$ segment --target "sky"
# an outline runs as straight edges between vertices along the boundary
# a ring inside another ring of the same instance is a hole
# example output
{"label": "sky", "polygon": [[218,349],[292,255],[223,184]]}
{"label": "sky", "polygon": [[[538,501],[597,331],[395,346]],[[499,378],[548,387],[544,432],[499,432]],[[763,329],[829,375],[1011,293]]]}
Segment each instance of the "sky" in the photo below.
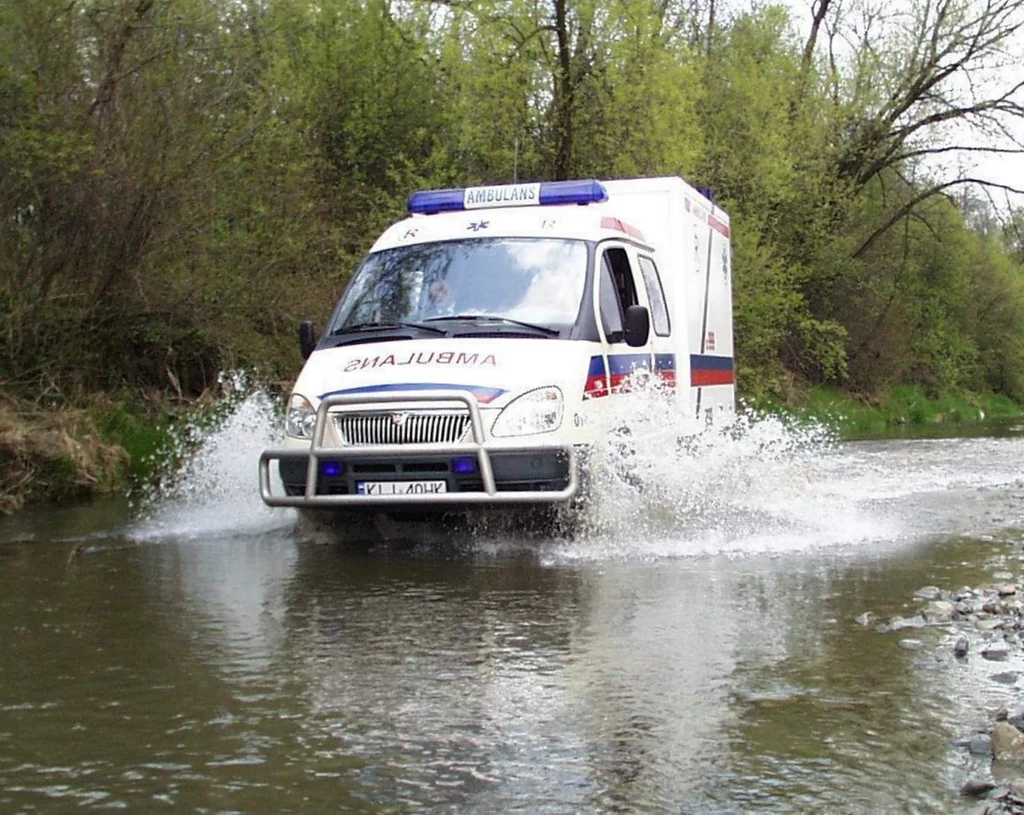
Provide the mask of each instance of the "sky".
{"label": "sky", "polygon": [[[973,152],[955,152],[932,156],[925,163],[928,173],[946,180],[969,176],[1024,189],[1024,155],[992,154]],[[1024,61],[1024,28],[1007,43],[1007,53],[1000,65],[995,65],[983,75],[974,75],[975,91],[984,98],[997,89],[1011,87],[1024,77],[1020,69]],[[837,7],[849,10],[873,6],[898,24],[900,17],[909,18],[914,8],[922,5],[909,0],[831,0]],[[1009,140],[998,141],[966,126],[958,126],[943,134],[943,143],[957,145],[1015,147]],[[781,0],[790,10],[793,21],[802,39],[808,36],[812,19],[812,0]],[[993,203],[1004,214],[1008,206],[1024,207],[1024,194],[1014,194],[989,187]],[[1003,121],[1024,145],[1024,118],[1014,120],[1007,116]],[[986,6],[981,0],[965,0],[971,10],[980,11]],[[972,87],[964,76],[957,87],[966,97]],[[748,4],[743,0],[733,0],[733,9],[738,11]],[[1020,21],[1024,21],[1024,3],[1018,13]],[[1018,101],[1024,106],[1024,91],[1018,95]],[[823,41],[823,32],[819,37],[819,46]]]}

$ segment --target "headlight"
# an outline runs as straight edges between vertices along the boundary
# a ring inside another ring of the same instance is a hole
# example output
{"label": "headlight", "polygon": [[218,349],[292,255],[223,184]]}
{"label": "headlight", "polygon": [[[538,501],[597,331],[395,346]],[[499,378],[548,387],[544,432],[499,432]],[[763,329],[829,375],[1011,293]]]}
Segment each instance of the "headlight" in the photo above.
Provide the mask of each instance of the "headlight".
{"label": "headlight", "polygon": [[561,424],[563,412],[563,400],[561,391],[557,387],[549,386],[531,391],[517,398],[504,408],[495,421],[491,431],[494,437],[507,437],[528,435],[548,432],[557,430]]}
{"label": "headlight", "polygon": [[312,439],[316,420],[316,412],[309,401],[304,397],[298,394],[294,394],[290,397],[286,417],[286,434],[291,437],[303,439]]}

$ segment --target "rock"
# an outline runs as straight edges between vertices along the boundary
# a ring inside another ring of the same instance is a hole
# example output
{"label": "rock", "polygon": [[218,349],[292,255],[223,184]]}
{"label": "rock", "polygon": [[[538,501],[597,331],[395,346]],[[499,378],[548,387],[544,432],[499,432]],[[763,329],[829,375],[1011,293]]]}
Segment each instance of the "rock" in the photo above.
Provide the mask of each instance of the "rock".
{"label": "rock", "polygon": [[1014,763],[1024,763],[1024,734],[1015,727],[1007,722],[997,722],[993,730],[991,738],[991,746],[994,757],[999,761]]}
{"label": "rock", "polygon": [[989,618],[987,619],[980,619],[975,621],[975,628],[981,631],[992,631],[1003,628],[1006,622],[1000,618]]}
{"label": "rock", "polygon": [[1007,707],[1003,705],[996,711],[995,716],[996,721],[1006,721],[1009,716],[1009,711]]}
{"label": "rock", "polygon": [[993,573],[992,577],[994,581],[995,580],[1002,582],[1013,580],[1013,573],[1006,571],[998,571]]}
{"label": "rock", "polygon": [[1021,712],[1008,717],[1008,723],[1020,730],[1020,729],[1024,729],[1024,712]]}
{"label": "rock", "polygon": [[[1016,684],[1017,679],[1020,674],[1016,671],[1006,671],[989,676],[990,679],[1001,684],[1011,685]],[[1008,715],[1008,711],[1007,714],[1003,716],[1004,720]]]}
{"label": "rock", "polygon": [[875,618],[875,613],[868,611],[858,616],[855,620],[857,623],[864,627],[868,627],[872,622]]}
{"label": "rock", "polygon": [[888,633],[890,630],[889,626],[883,623],[876,626],[875,628],[876,632],[881,634]]}
{"label": "rock", "polygon": [[903,618],[897,617],[890,621],[889,626],[889,630],[895,631],[899,631],[906,628],[922,628],[926,626],[927,622],[921,615],[909,618]]}
{"label": "rock", "polygon": [[982,657],[989,660],[996,661],[1005,660],[1009,654],[1009,646],[1004,642],[994,642],[985,646],[981,652]]}
{"label": "rock", "polygon": [[1012,596],[1017,594],[1017,585],[1009,584],[998,586],[997,591],[1000,597]]}
{"label": "rock", "polygon": [[988,734],[976,734],[970,740],[968,747],[969,752],[973,755],[989,755],[993,754],[993,740]]}
{"label": "rock", "polygon": [[958,658],[965,658],[969,649],[969,643],[966,637],[961,636],[957,640],[954,646],[954,655]]}
{"label": "rock", "polygon": [[925,600],[935,600],[940,598],[942,594],[941,590],[935,586],[926,586],[917,590],[913,595],[917,598]]}
{"label": "rock", "polygon": [[956,590],[952,595],[951,599],[957,602],[972,599],[975,595],[974,591],[970,588],[965,586]]}
{"label": "rock", "polygon": [[923,610],[923,618],[929,622],[947,622],[952,620],[956,615],[956,608],[951,602],[943,600],[935,600],[928,603]]}
{"label": "rock", "polygon": [[963,786],[960,791],[960,795],[971,797],[979,797],[983,796],[996,787],[993,782],[980,778],[978,779],[969,779]]}
{"label": "rock", "polygon": [[1018,811],[1013,805],[1012,789],[1008,786],[1003,784],[990,791],[988,795],[988,800],[993,801],[999,801],[997,805],[989,809],[989,815],[1014,815]]}
{"label": "rock", "polygon": [[972,614],[974,611],[974,604],[966,600],[961,600],[956,603],[955,608],[958,614],[965,616]]}
{"label": "rock", "polygon": [[918,650],[923,648],[923,642],[917,639],[905,638],[907,639],[902,639],[898,642],[899,647],[909,650]]}

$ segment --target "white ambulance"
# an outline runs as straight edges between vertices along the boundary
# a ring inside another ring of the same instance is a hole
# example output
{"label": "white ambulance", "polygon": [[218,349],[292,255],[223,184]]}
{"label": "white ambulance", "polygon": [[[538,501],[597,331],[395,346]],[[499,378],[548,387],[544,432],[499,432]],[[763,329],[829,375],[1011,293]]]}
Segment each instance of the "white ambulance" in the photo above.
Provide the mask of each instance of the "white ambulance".
{"label": "white ambulance", "polygon": [[[418,192],[409,197],[410,217],[391,226],[377,241],[353,277],[318,341],[309,322],[299,328],[305,363],[287,406],[285,447],[264,451],[259,466],[261,497],[267,505],[305,508],[450,511],[480,505],[565,503],[577,495],[588,446],[609,434],[609,403],[627,398],[631,380],[641,375],[674,390],[679,412],[704,420],[735,409],[729,216],[680,177],[631,180],[549,182]],[[276,462],[282,485],[274,485],[270,466]]]}

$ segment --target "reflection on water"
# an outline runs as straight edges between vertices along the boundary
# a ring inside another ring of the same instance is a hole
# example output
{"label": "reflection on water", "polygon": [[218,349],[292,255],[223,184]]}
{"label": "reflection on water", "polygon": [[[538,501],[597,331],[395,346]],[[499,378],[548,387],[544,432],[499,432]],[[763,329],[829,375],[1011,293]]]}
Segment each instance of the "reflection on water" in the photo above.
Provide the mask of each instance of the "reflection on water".
{"label": "reflection on water", "polygon": [[141,545],[67,558],[67,544],[5,546],[0,607],[0,809],[59,811],[70,805],[143,809],[162,801],[181,811],[316,812],[345,807],[361,811],[440,807],[472,812],[529,811],[949,811],[964,760],[949,743],[986,719],[971,672],[953,661],[940,632],[932,632],[928,650],[912,652],[852,620],[866,608],[895,615],[919,585],[982,580],[960,564],[980,542],[968,539],[902,549],[888,556],[706,558],[658,563],[547,566],[532,558],[384,551],[352,556],[332,547],[298,545],[284,537],[275,541]]}
{"label": "reflection on water", "polygon": [[[769,455],[724,449],[672,483],[681,501],[713,510],[714,528],[666,506],[638,529],[620,519],[644,516],[644,495],[609,492],[588,538],[524,540],[495,530],[449,546],[384,544],[362,551],[308,542],[292,514],[264,512],[244,491],[217,495],[199,506],[188,496],[134,522],[119,502],[21,516],[0,527],[0,812],[107,810],[258,813],[347,811],[570,812],[954,812],[964,808],[955,791],[968,775],[985,769],[950,743],[989,723],[991,709],[1016,698],[1016,688],[988,681],[993,667],[978,659],[956,662],[945,627],[916,632],[924,647],[901,649],[898,634],[881,634],[854,622],[866,610],[885,618],[914,613],[916,588],[986,583],[996,567],[1021,571],[1007,543],[1024,539],[1024,486],[1018,483],[1024,441],[1012,438],[853,444]],[[715,496],[708,485],[739,484],[746,470],[746,488]],[[641,477],[663,479],[664,472],[640,462]]]}

